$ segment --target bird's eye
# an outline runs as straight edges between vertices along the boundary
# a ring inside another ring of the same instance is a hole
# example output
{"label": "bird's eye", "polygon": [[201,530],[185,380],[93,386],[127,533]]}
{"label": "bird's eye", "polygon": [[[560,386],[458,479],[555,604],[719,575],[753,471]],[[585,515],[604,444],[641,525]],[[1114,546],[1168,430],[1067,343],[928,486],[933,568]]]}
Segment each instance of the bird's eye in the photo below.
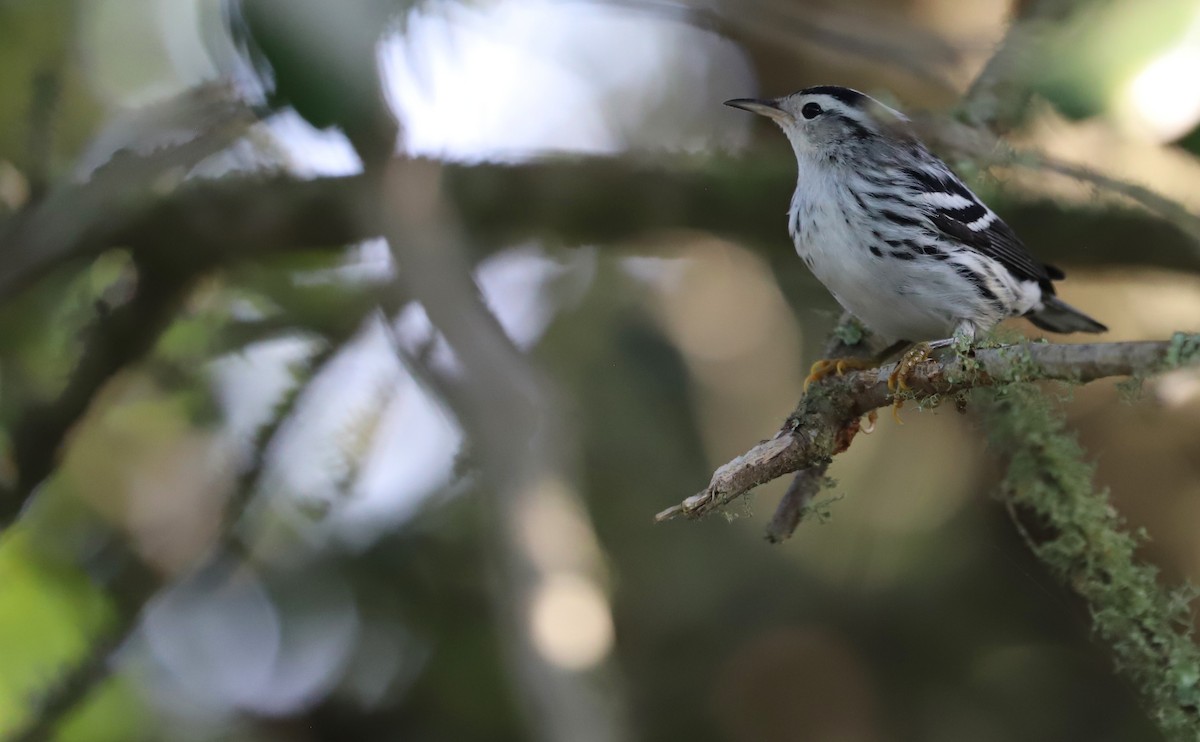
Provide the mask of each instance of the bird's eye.
{"label": "bird's eye", "polygon": [[818,104],[814,102],[809,102],[803,106],[801,113],[805,119],[812,119],[821,114],[823,111],[822,107]]}

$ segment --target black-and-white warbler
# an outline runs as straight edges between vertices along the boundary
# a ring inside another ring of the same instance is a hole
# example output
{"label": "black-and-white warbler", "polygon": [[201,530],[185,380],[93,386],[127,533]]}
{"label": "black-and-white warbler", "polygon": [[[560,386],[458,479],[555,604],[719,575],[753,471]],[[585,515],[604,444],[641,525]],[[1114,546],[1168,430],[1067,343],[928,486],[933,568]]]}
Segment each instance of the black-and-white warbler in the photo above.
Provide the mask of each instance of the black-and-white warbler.
{"label": "black-and-white warbler", "polygon": [[1041,329],[1057,332],[1103,332],[1108,328],[1058,299],[1051,281],[1064,278],[1062,272],[1033,258],[1012,230],[915,137],[905,116],[859,91],[837,86],[817,86],[775,100],[733,99],[725,104],[772,118],[788,136],[799,164],[799,179],[788,213],[788,226],[798,254],[839,303],[874,333],[891,341],[933,341],[925,347],[945,347],[957,339],[969,342],[1007,317],[1024,316]]}

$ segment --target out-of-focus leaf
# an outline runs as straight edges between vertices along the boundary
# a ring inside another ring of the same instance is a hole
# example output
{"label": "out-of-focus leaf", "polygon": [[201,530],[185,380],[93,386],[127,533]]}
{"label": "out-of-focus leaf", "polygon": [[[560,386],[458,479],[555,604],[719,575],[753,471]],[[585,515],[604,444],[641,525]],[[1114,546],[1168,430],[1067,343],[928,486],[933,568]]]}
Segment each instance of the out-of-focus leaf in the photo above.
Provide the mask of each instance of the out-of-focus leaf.
{"label": "out-of-focus leaf", "polygon": [[131,740],[150,739],[161,733],[150,714],[146,713],[143,702],[132,685],[120,676],[115,676],[99,685],[77,710],[65,719],[57,738],[61,742],[127,742]]}
{"label": "out-of-focus leaf", "polygon": [[0,539],[0,656],[3,666],[0,676],[0,736],[24,723],[32,709],[29,701],[55,681],[62,672],[86,653],[92,639],[112,616],[105,597],[78,568],[44,562],[29,541],[33,534],[18,530]]}
{"label": "out-of-focus leaf", "polygon": [[82,148],[99,117],[99,107],[87,89],[76,56],[71,49],[77,3],[73,0],[18,0],[0,3],[0,102],[0,159],[10,160],[23,171],[43,165],[31,161],[31,110],[36,81],[47,76],[56,78],[50,130],[36,135],[51,135],[53,164],[64,170],[72,156]]}
{"label": "out-of-focus leaf", "polygon": [[1027,83],[1069,117],[1078,119],[1096,115],[1104,111],[1115,94],[1138,70],[1180,38],[1195,14],[1196,6],[1192,0],[1158,0],[1152,3],[1100,3],[1092,12],[1079,14],[1074,21],[1051,31],[1055,40],[1045,46],[1046,59],[1025,66],[1032,78]]}
{"label": "out-of-focus leaf", "polygon": [[272,105],[291,106],[317,129],[336,126],[345,132],[360,153],[386,157],[395,147],[396,125],[382,94],[375,47],[395,8],[380,0],[352,0],[331,4],[320,0],[232,0],[228,3],[230,30],[250,64],[258,72]]}

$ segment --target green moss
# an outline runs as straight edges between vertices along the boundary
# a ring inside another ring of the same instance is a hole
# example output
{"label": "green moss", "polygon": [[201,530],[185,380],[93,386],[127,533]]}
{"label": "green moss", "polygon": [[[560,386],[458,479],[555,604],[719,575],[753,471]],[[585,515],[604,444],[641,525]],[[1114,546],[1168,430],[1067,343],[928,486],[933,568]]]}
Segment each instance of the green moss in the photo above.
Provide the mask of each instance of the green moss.
{"label": "green moss", "polygon": [[1120,399],[1126,403],[1132,403],[1143,398],[1145,381],[1155,374],[1185,366],[1200,363],[1200,334],[1191,334],[1179,332],[1173,335],[1162,363],[1157,368],[1137,372],[1129,378],[1116,384],[1116,388]]}
{"label": "green moss", "polygon": [[[1139,539],[1127,530],[1105,493],[1093,490],[1094,469],[1074,435],[1066,431],[1055,402],[1030,384],[1013,384],[1000,388],[973,392],[973,401],[984,410],[989,437],[1010,463],[1002,487],[1003,498],[1035,554],[1059,580],[1079,594],[1089,605],[1096,635],[1111,647],[1117,667],[1135,683],[1153,717],[1169,739],[1196,739],[1200,732],[1200,650],[1192,640],[1190,603],[1196,592],[1190,588],[1170,591],[1158,586],[1156,569],[1135,559]],[[1180,341],[1181,357],[1198,349]]]}
{"label": "green moss", "polygon": [[799,521],[801,523],[805,522],[810,519],[815,519],[818,523],[823,525],[829,523],[832,519],[832,512],[831,508],[832,504],[842,499],[845,496],[840,494],[823,498],[812,502],[801,509]]}
{"label": "green moss", "polygon": [[[940,406],[943,400],[942,395],[934,393],[917,400],[917,406],[918,410],[923,411],[931,410]],[[910,397],[906,396],[902,398],[908,399]]]}
{"label": "green moss", "polygon": [[853,317],[849,317],[846,321],[840,323],[833,329],[833,336],[841,343],[846,346],[852,347],[857,345],[862,342],[865,337],[866,333],[864,328],[858,320]]}
{"label": "green moss", "polygon": [[1116,384],[1115,387],[1119,398],[1123,403],[1130,404],[1141,400],[1144,395],[1144,388],[1145,376],[1141,374],[1134,374],[1134,375]]}
{"label": "green moss", "polygon": [[1165,369],[1171,369],[1200,362],[1200,334],[1193,334],[1178,332],[1172,336],[1170,345],[1164,360]]}

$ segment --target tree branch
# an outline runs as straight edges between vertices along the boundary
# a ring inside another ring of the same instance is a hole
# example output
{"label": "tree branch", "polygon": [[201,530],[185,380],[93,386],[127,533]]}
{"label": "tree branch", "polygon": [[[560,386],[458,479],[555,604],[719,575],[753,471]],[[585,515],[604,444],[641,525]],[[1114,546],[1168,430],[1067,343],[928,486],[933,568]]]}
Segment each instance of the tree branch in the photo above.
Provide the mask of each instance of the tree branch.
{"label": "tree branch", "polygon": [[[892,403],[895,397],[886,383],[895,363],[875,369],[854,372],[813,385],[777,434],[716,470],[707,489],[656,515],[657,522],[679,517],[698,518],[718,510],[758,486],[789,473],[828,462],[831,457],[847,449],[860,428],[860,418],[871,411]],[[1151,374],[1184,363],[1194,362],[1200,348],[1200,336],[1178,333],[1170,341],[1082,344],[1025,344],[977,350],[970,356],[953,355],[946,359],[919,364],[908,379],[910,390],[904,397],[935,403],[942,398],[965,390],[1020,381],[1053,380],[1084,383],[1107,377]]]}
{"label": "tree branch", "polygon": [[0,528],[7,526],[19,513],[35,489],[54,469],[63,442],[73,425],[84,415],[95,396],[114,375],[149,352],[167,326],[197,275],[160,270],[157,266],[140,263],[136,294],[129,302],[96,319],[80,359],[62,392],[52,402],[28,406],[12,432],[14,462],[17,470],[17,480],[13,486],[0,488]]}
{"label": "tree branch", "polygon": [[[1200,724],[1200,650],[1191,637],[1194,619],[1189,604],[1195,596],[1194,588],[1168,590],[1160,584],[1156,567],[1139,562],[1136,553],[1141,538],[1130,533],[1104,491],[1095,491],[1095,467],[1046,395],[1031,384],[1014,384],[977,399],[993,450],[1008,461],[1000,495],[1011,518],[1033,553],[1062,584],[1077,593],[1087,604],[1096,635],[1112,648],[1117,670],[1133,681],[1152,717],[1168,739],[1195,740]],[[1193,335],[1191,352],[1194,356],[1200,347]]]}
{"label": "tree branch", "polygon": [[[797,471],[792,482],[786,490],[766,528],[766,539],[773,543],[780,543],[790,537],[799,525],[809,505],[825,484],[829,461],[820,461],[810,467]],[[864,358],[869,356],[869,345],[866,333],[859,322],[846,311],[827,340],[823,352],[824,359],[849,358]]]}
{"label": "tree branch", "polygon": [[389,244],[402,270],[397,279],[410,297],[419,302],[454,353],[465,381],[444,399],[461,425],[479,467],[486,541],[493,572],[492,604],[534,739],[576,739],[591,742],[610,742],[627,738],[616,694],[600,692],[580,675],[558,669],[534,646],[528,629],[535,597],[550,567],[530,554],[523,520],[548,482],[563,480],[562,448],[564,437],[551,397],[537,369],[512,342],[484,300],[472,274],[453,204],[444,199],[441,187],[442,165],[426,162],[394,162],[384,174],[384,192],[394,196],[386,201],[399,204],[387,223]]}
{"label": "tree branch", "polygon": [[[607,158],[588,158],[509,165],[444,166],[446,194],[455,207],[473,250],[493,251],[533,237],[565,245],[625,243],[656,231],[690,229],[735,236],[774,254],[785,239],[779,210],[796,177],[791,163],[767,154],[759,158],[712,161],[701,168]],[[305,180],[285,176],[193,181],[165,195],[146,193],[136,204],[85,212],[92,218],[68,234],[38,232],[52,229],[54,219],[23,216],[0,235],[0,303],[68,259],[89,259],[114,246],[125,246],[169,259],[227,265],[283,253],[316,249],[334,249],[382,234],[384,200],[366,176],[334,177]],[[1154,266],[1200,273],[1200,250],[1170,223],[1133,209],[1067,207],[1048,201],[1009,200],[1000,194],[989,202],[1041,257],[1050,261],[1117,266]],[[1143,247],[1135,252],[1126,248],[1132,238]]]}

